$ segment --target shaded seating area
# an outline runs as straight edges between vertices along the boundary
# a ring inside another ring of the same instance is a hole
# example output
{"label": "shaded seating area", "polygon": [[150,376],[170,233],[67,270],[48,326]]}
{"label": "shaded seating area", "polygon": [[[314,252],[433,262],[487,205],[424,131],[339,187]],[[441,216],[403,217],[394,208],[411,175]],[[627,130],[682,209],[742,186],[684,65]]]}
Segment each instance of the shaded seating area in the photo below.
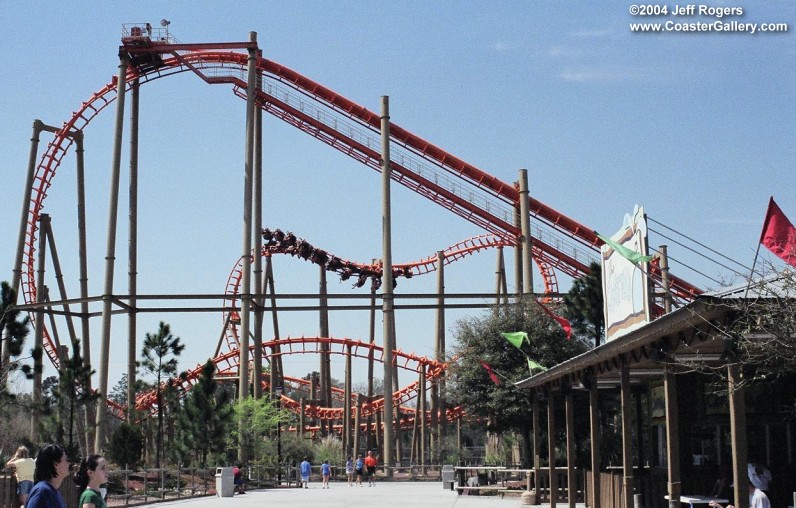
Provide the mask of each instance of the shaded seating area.
{"label": "shaded seating area", "polygon": [[565,466],[568,475],[548,474],[550,485],[534,485],[542,502],[567,502],[573,507],[579,495],[570,496],[560,482],[579,487],[577,472],[582,466],[585,504],[595,508],[628,508],[638,502],[645,508],[708,506],[701,497],[728,501],[738,508],[749,507],[747,467],[750,462],[765,464],[774,476],[769,491],[772,506],[790,506],[796,480],[794,461],[794,426],[789,414],[796,396],[795,383],[782,379],[767,383],[743,384],[744,365],[731,359],[731,342],[720,331],[738,309],[726,303],[726,296],[711,295],[702,297],[639,328],[516,384],[521,389],[533,390],[533,430],[534,470],[554,472]]}

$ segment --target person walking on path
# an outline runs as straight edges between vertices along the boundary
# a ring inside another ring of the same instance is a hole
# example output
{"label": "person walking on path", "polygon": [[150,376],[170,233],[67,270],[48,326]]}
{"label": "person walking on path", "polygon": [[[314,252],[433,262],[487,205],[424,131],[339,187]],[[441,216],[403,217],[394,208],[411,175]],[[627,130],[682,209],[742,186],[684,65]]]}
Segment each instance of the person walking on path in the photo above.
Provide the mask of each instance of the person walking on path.
{"label": "person walking on path", "polygon": [[322,481],[322,488],[327,489],[329,488],[329,482],[331,474],[331,468],[329,464],[328,460],[324,460],[321,467]]}
{"label": "person walking on path", "polygon": [[357,456],[355,464],[356,483],[362,488],[363,471],[364,463],[361,454]]}
{"label": "person walking on path", "polygon": [[367,456],[364,461],[364,464],[367,468],[367,474],[369,487],[375,486],[375,473],[378,462],[373,452],[374,451],[369,451]]}
{"label": "person walking on path", "polygon": [[238,494],[245,494],[245,481],[241,470],[242,464],[238,463],[233,468],[233,479],[236,490]]}
{"label": "person walking on path", "polygon": [[348,484],[349,487],[353,486],[354,464],[350,455],[347,459],[345,466]]}
{"label": "person walking on path", "polygon": [[300,465],[300,471],[303,487],[307,490],[309,482],[311,473],[311,464],[306,456]]}
{"label": "person walking on path", "polygon": [[31,490],[26,508],[67,508],[59,489],[61,484],[69,473],[69,463],[65,451],[61,446],[53,444],[47,444],[39,452],[35,461],[34,479],[35,483]]}
{"label": "person walking on path", "polygon": [[29,455],[28,449],[24,446],[19,446],[14,455],[5,465],[14,469],[15,474],[17,481],[17,487],[16,492],[18,496],[21,508],[24,508],[31,490],[33,486],[35,462]]}
{"label": "person walking on path", "polygon": [[108,477],[106,460],[100,455],[92,454],[87,457],[81,462],[79,470],[75,473],[74,478],[75,483],[82,491],[78,504],[78,508],[107,508],[106,503],[101,493],[101,485],[107,482]]}

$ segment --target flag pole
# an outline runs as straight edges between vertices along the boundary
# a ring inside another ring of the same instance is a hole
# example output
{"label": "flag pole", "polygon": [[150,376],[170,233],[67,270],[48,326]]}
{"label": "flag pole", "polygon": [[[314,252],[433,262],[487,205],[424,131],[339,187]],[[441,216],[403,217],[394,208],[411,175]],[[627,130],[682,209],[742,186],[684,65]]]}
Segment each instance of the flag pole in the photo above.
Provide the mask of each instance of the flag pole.
{"label": "flag pole", "polygon": [[752,282],[754,273],[755,273],[756,262],[758,258],[760,250],[761,243],[759,241],[757,247],[750,274],[748,278],[747,285],[745,291],[743,300],[745,301],[748,295]]}
{"label": "flag pole", "polygon": [[772,211],[772,205],[774,205],[773,196],[770,196],[769,205],[768,203],[766,214],[757,247],[746,289],[745,291],[743,300],[746,300],[752,282],[753,276],[755,272],[756,262],[758,258],[761,246],[763,242],[765,234],[767,230]]}

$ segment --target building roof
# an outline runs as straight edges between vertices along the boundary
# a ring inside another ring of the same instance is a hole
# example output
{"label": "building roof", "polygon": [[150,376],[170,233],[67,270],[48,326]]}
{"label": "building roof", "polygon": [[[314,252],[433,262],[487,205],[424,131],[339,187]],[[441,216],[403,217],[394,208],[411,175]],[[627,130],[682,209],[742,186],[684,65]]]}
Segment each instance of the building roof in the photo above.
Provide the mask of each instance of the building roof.
{"label": "building roof", "polygon": [[616,339],[607,342],[580,355],[565,361],[545,371],[515,383],[518,388],[535,388],[547,385],[562,385],[568,381],[574,384],[588,377],[607,380],[618,379],[620,367],[627,366],[635,372],[636,377],[654,373],[660,374],[664,365],[662,361],[666,354],[690,355],[696,358],[700,357],[718,359],[724,350],[724,340],[717,331],[716,322],[733,311],[721,298],[702,296],[696,300],[657,319],[644,326]]}

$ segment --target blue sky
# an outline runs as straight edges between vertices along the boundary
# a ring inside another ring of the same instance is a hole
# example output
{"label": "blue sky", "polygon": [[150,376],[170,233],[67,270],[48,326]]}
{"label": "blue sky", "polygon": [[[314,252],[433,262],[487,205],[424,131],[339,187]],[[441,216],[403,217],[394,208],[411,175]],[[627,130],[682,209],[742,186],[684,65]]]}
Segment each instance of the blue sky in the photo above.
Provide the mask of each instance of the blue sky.
{"label": "blue sky", "polygon": [[[381,95],[389,95],[392,121],[506,182],[514,182],[519,168],[528,168],[532,196],[599,232],[614,233],[635,204],[643,205],[650,217],[750,266],[769,196],[773,195],[785,213],[796,221],[796,197],[792,190],[796,76],[795,5],[782,1],[715,4],[744,8],[743,22],[786,22],[793,30],[778,34],[633,34],[629,28],[631,2],[356,2],[154,2],[27,2],[7,0],[0,4],[4,33],[0,51],[5,70],[0,76],[0,172],[5,206],[0,224],[0,279],[10,280],[33,119],[58,126],[116,74],[122,23],[171,21],[170,32],[182,42],[244,41],[255,30],[265,57],[288,67],[377,112]],[[241,251],[241,208],[245,106],[227,87],[210,87],[192,76],[180,75],[147,84],[142,90],[139,293],[220,293]],[[365,262],[381,256],[379,174],[266,114],[264,160],[267,182],[263,224],[288,230],[343,258]],[[393,258],[396,263],[417,260],[483,231],[403,188],[393,187]],[[91,294],[101,294],[114,106],[103,113],[86,128]],[[60,167],[44,207],[51,214],[70,296],[78,296],[73,154]],[[219,315],[142,315],[138,330],[154,331],[162,318],[188,345],[181,364],[188,369],[212,354],[222,323]],[[447,291],[489,292],[494,288],[494,253],[486,252],[449,266]],[[434,313],[415,311],[398,316],[398,347],[424,355],[433,355]],[[277,291],[308,292],[317,290],[317,268],[291,258],[275,259]],[[116,293],[126,293],[126,143],[117,255]],[[368,322],[366,313],[332,314],[331,335],[367,340]],[[650,245],[669,243],[669,253],[715,278],[730,278],[729,272],[651,234]],[[315,314],[294,314],[281,316],[282,335],[316,335],[319,321]],[[111,386],[125,368],[125,324],[113,322]],[[398,292],[434,292],[433,274],[399,283]],[[317,367],[316,359],[295,357],[286,362],[287,373],[300,376]],[[717,285],[676,263],[674,272],[704,288]],[[330,293],[362,292],[330,277]],[[448,314],[449,332],[463,312]],[[364,364],[356,366],[355,381],[364,381]],[[343,379],[342,362],[335,363],[333,376]],[[91,328],[96,345],[100,319]]]}

